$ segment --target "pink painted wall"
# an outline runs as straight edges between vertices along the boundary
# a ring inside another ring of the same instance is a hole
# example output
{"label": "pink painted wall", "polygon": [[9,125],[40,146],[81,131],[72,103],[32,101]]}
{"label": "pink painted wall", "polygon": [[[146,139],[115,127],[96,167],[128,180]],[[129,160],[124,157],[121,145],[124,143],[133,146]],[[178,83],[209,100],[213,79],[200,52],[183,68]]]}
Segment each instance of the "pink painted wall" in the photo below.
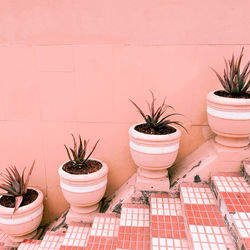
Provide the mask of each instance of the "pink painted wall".
{"label": "pink painted wall", "polygon": [[167,103],[175,107],[177,111],[185,115],[182,119],[191,135],[183,134],[178,160],[186,156],[208,138],[209,134],[206,118],[205,98],[208,91],[219,88],[219,83],[208,66],[212,66],[221,72],[224,66],[223,56],[230,57],[232,52],[239,53],[241,46],[245,46],[245,62],[250,54],[250,38],[248,30],[250,29],[249,0],[243,0],[238,4],[232,0],[210,1],[158,0],[114,1],[46,0],[0,1],[0,150],[1,154],[0,165],[2,170],[11,164],[16,164],[19,169],[30,165],[35,158],[37,162],[30,184],[40,187],[45,195],[45,221],[50,221],[64,211],[67,206],[61,193],[57,172],[58,168],[67,158],[63,144],[72,145],[71,133],[80,134],[94,143],[97,139],[101,139],[94,156],[107,162],[110,168],[107,194],[111,193],[135,172],[136,168],[129,153],[128,138],[128,127],[134,123],[142,120],[127,98],[131,98],[146,109],[145,99],[150,99],[148,89],[153,90],[159,101],[167,96]]}

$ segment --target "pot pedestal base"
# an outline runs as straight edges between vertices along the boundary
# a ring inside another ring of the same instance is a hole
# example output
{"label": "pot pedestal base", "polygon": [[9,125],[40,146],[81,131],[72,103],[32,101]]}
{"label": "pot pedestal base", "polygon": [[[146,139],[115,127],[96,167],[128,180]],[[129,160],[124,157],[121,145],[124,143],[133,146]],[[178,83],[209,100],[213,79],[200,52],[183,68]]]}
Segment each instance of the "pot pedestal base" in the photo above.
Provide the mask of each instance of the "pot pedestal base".
{"label": "pot pedestal base", "polygon": [[9,235],[8,237],[10,241],[11,242],[15,244],[15,242],[18,246],[23,240],[28,239],[32,239],[37,237],[35,237],[37,234],[37,230],[34,231],[28,234],[20,236],[11,236]]}
{"label": "pot pedestal base", "polygon": [[157,178],[149,178],[141,175],[141,169],[138,169],[137,171],[137,175],[135,184],[135,188],[138,190],[153,191],[159,191],[168,192],[169,190],[169,182],[168,173],[166,169],[165,171],[166,174],[165,177]]}
{"label": "pot pedestal base", "polygon": [[247,138],[238,138],[228,137],[217,135],[215,138],[215,140],[218,144],[229,147],[234,147],[238,148],[245,147],[249,145],[249,139]]}
{"label": "pot pedestal base", "polygon": [[74,209],[70,208],[68,213],[66,217],[66,223],[68,224],[74,222],[81,222],[92,223],[96,214],[97,213],[99,212],[99,208],[100,208],[99,204],[98,204],[93,205],[93,206],[82,209],[82,211],[75,211]]}

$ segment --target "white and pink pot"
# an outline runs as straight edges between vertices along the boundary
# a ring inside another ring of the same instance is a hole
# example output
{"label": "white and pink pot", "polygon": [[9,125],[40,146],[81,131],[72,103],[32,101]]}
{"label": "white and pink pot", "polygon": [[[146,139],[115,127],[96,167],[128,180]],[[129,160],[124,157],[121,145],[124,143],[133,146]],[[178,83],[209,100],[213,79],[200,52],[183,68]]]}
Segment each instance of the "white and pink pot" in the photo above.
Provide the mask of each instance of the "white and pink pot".
{"label": "white and pink pot", "polygon": [[213,132],[217,134],[215,138],[216,142],[222,145],[232,147],[244,147],[249,144],[250,130],[250,99],[236,98],[231,98],[223,97],[216,95],[213,91],[207,94],[207,116],[209,125]]}
{"label": "white and pink pot", "polygon": [[139,124],[137,124],[130,127],[129,131],[130,141],[130,151],[133,159],[135,163],[139,168],[139,175],[147,178],[154,179],[163,178],[168,176],[167,168],[171,167],[176,159],[178,152],[181,132],[178,128],[174,127],[177,130],[173,133],[164,135],[154,135],[142,133],[135,130],[135,127]]}
{"label": "white and pink pot", "polygon": [[13,212],[15,208],[8,208],[0,205],[0,227],[3,231],[9,235],[12,241],[16,242],[20,242],[24,239],[32,238],[36,235],[36,231],[42,219],[43,213],[43,193],[38,189],[32,187],[33,188],[29,188],[37,191],[38,195],[35,201],[27,205],[18,208],[14,215]]}
{"label": "white and pink pot", "polygon": [[107,180],[108,168],[107,164],[99,160],[98,161],[102,164],[102,168],[95,172],[94,173],[77,175],[68,173],[62,169],[64,164],[59,168],[60,184],[64,197],[70,204],[70,212],[71,212],[80,216],[82,215],[86,215],[90,214],[94,212],[98,212],[99,208],[99,202],[104,196],[107,184]]}

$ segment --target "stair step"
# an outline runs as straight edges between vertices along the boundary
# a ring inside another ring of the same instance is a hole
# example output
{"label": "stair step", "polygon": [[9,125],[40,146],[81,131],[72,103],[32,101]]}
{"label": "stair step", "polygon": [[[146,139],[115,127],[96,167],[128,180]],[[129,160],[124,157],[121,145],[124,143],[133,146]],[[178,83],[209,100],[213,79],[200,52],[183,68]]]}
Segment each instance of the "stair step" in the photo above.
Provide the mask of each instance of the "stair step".
{"label": "stair step", "polygon": [[117,249],[116,248],[117,241],[118,237],[118,233],[120,222],[120,215],[116,214],[106,214],[100,213],[95,216],[89,236],[87,244],[85,250],[103,249],[108,250],[108,249],[113,250]]}
{"label": "stair step", "polygon": [[226,249],[230,250],[232,249],[236,249],[234,244],[232,240],[219,209],[216,204],[216,200],[209,186],[205,184],[193,184],[187,183],[180,186],[180,192],[181,198],[186,220],[188,237],[192,243],[195,250],[198,249],[210,249],[214,250],[219,249]]}
{"label": "stair step", "polygon": [[150,199],[151,215],[151,237],[152,235],[151,248],[152,250],[169,249],[173,249],[185,250],[189,249],[185,229],[183,215],[182,211],[180,198],[176,197],[172,197],[167,194],[158,193],[156,194],[152,194]]}
{"label": "stair step", "polygon": [[25,240],[19,245],[18,250],[38,250],[42,241],[40,240],[35,240],[27,239]]}
{"label": "stair step", "polygon": [[150,250],[150,235],[149,212],[149,205],[127,204],[123,204],[121,212],[120,226],[119,229],[117,245],[117,249],[137,249]]}
{"label": "stair step", "polygon": [[91,224],[87,223],[77,223],[73,222],[71,223],[70,223],[66,232],[64,239],[60,248],[62,250],[71,250],[75,249],[79,250],[83,250],[85,247],[86,246],[90,231],[91,227]]}
{"label": "stair step", "polygon": [[228,223],[230,229],[238,246],[245,247],[245,249],[250,248],[250,200],[250,186],[241,175],[240,173],[216,173],[212,175],[212,184],[216,195],[220,205],[220,209],[222,214],[226,219]]}
{"label": "stair step", "polygon": [[61,246],[65,236],[65,233],[51,231],[47,231],[41,243],[39,248],[37,249],[39,250],[46,249],[44,250],[55,249],[60,249]]}

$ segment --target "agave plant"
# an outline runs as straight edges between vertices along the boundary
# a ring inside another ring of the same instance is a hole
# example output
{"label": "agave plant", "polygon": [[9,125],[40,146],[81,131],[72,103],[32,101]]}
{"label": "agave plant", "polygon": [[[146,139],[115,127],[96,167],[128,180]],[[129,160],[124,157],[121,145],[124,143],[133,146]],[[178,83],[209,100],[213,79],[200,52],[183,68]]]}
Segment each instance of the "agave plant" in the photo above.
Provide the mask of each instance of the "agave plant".
{"label": "agave plant", "polygon": [[224,70],[224,73],[222,78],[213,68],[211,68],[215,73],[226,92],[234,96],[244,95],[248,90],[250,86],[250,77],[249,79],[250,73],[249,69],[250,63],[250,61],[246,64],[242,72],[240,72],[241,61],[243,56],[243,52],[244,48],[242,48],[240,55],[238,59],[237,58],[235,59],[233,54],[231,60],[226,61],[224,58],[226,67]]}
{"label": "agave plant", "polygon": [[186,128],[178,121],[173,121],[169,119],[171,116],[180,115],[182,114],[177,113],[171,113],[167,115],[163,116],[169,107],[173,110],[175,109],[171,106],[165,104],[165,97],[163,103],[157,108],[155,107],[155,103],[156,99],[152,91],[150,91],[150,92],[152,96],[152,100],[151,104],[147,101],[149,112],[149,114],[145,114],[139,106],[134,102],[130,99],[129,99],[136,108],[144,119],[148,127],[153,129],[157,131],[160,131],[171,124],[175,124],[180,126],[187,132]]}
{"label": "agave plant", "polygon": [[0,188],[8,192],[6,193],[0,193],[0,195],[15,197],[15,207],[13,213],[14,214],[21,204],[23,199],[23,195],[27,193],[27,191],[29,180],[33,170],[35,164],[35,160],[32,165],[26,178],[26,180],[24,176],[25,171],[25,167],[23,171],[21,176],[15,166],[11,166],[8,168],[6,168],[7,174],[2,173],[0,174],[2,182],[4,183],[0,184]]}
{"label": "agave plant", "polygon": [[[96,142],[90,153],[86,156],[87,147],[88,141],[84,140],[82,144],[82,140],[80,134],[79,137],[79,145],[78,147],[75,138],[73,134],[71,134],[73,138],[74,144],[74,149],[70,148],[68,148],[65,144],[64,147],[66,148],[67,154],[71,162],[75,165],[82,167],[86,166],[86,164],[90,157],[94,151],[99,141],[99,140]],[[70,155],[72,154],[72,156]],[[71,151],[71,154],[70,153]]]}

